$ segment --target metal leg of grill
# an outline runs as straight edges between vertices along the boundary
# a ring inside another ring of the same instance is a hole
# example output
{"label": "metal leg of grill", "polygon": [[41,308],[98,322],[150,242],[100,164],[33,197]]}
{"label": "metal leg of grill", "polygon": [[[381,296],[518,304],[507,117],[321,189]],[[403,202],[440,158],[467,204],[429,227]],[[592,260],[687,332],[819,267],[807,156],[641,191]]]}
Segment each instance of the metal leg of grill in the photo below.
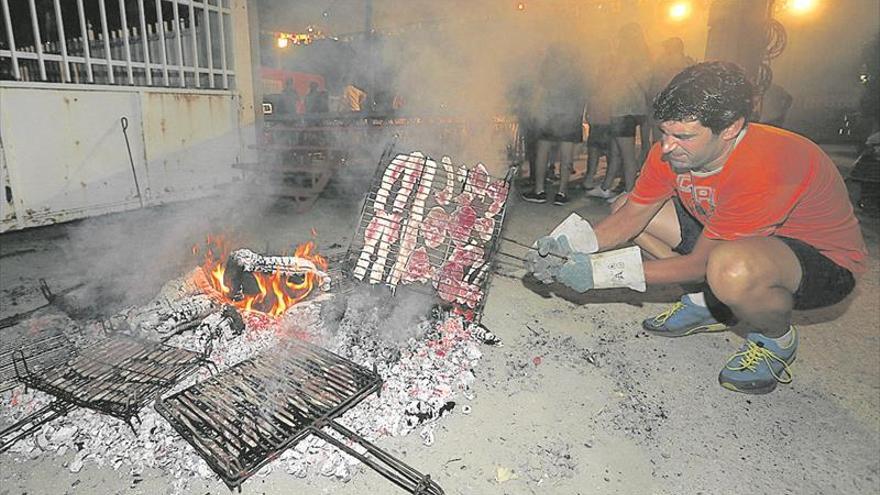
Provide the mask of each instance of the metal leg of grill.
{"label": "metal leg of grill", "polygon": [[38,431],[41,426],[57,418],[65,415],[77,407],[73,405],[62,401],[56,400],[22,419],[10,426],[0,431],[0,453],[3,453],[18,441]]}
{"label": "metal leg of grill", "polygon": [[[333,421],[317,422],[312,428],[313,433],[371,468],[393,483],[415,495],[444,495],[443,489],[427,475],[423,474],[387,453],[350,430]],[[361,454],[336,438],[322,430],[322,426],[327,426],[346,438],[366,449],[368,455]]]}

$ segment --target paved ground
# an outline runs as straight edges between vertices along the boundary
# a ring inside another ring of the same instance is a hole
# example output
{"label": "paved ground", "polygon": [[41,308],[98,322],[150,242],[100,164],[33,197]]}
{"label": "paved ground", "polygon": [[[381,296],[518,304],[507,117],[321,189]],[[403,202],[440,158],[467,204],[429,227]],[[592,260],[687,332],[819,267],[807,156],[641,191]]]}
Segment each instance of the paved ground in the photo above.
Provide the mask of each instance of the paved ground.
{"label": "paved ground", "polygon": [[[643,294],[623,290],[595,292],[580,296],[528,285],[519,278],[521,271],[494,278],[483,322],[504,339],[504,347],[485,347],[471,415],[455,412],[441,423],[433,447],[423,447],[417,436],[382,440],[381,446],[437,479],[449,494],[619,494],[740,493],[856,494],[880,492],[880,321],[877,219],[861,219],[870,250],[870,272],[864,276],[854,295],[835,307],[795,315],[803,334],[793,383],[765,396],[744,396],[719,388],[716,373],[742,340],[736,333],[671,340],[651,337],[640,330],[640,319],[659,312],[682,292],[677,287],[652,289]],[[253,204],[221,205],[216,201],[179,205],[0,236],[0,317],[26,310],[39,302],[36,279],[45,276],[54,287],[64,287],[88,277],[112,284],[119,298],[135,300],[153,294],[161,283],[191,266],[187,248],[208,233],[225,226],[254,248],[280,249],[309,238],[314,226],[322,249],[347,245],[360,204],[355,194],[322,199],[308,215],[288,215],[285,203]],[[7,454],[0,456],[0,495],[27,493],[167,493],[169,484],[163,473],[151,472],[136,486],[129,476],[89,464],[76,476],[64,468],[63,459],[50,457],[20,463]],[[363,470],[348,484],[322,479],[303,481],[278,472],[245,483],[243,494],[306,493],[363,494],[404,493],[371,471]],[[607,214],[607,204],[577,196],[568,208],[512,202],[504,234],[526,241],[541,235],[573,209],[594,221]],[[193,482],[190,494],[228,493],[220,482]]]}

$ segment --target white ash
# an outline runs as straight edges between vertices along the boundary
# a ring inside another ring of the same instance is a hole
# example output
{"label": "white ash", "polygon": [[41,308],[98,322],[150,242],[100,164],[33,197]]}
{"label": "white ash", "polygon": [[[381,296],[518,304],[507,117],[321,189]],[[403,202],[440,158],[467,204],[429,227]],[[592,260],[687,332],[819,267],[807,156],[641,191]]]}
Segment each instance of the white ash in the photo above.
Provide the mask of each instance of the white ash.
{"label": "white ash", "polygon": [[560,437],[558,438],[546,438],[540,443],[529,448],[517,472],[523,473],[526,482],[538,485],[549,480],[557,480],[571,478],[576,474],[578,466],[577,458],[573,456],[571,444]]}
{"label": "white ash", "polygon": [[149,332],[161,335],[168,334],[179,326],[199,321],[216,309],[217,305],[212,298],[204,294],[199,294],[186,297],[180,300],[167,302],[161,300],[147,307],[133,311],[125,316],[129,324],[136,332]]}
{"label": "white ash", "polygon": [[[399,436],[418,430],[424,444],[429,446],[436,441],[436,423],[463,398],[473,399],[474,371],[482,354],[471,329],[460,317],[448,316],[435,323],[424,321],[414,322],[406,341],[384,338],[381,331],[387,315],[374,306],[366,313],[357,310],[345,313],[341,320],[326,321],[316,300],[308,300],[293,307],[278,319],[255,313],[243,314],[245,328],[241,333],[218,312],[211,313],[193,330],[172,336],[167,344],[201,352],[211,340],[208,359],[221,371],[291,338],[310,340],[368,368],[376,368],[384,381],[380,395],[373,394],[339,418],[338,422],[372,442],[386,435]],[[16,443],[10,450],[17,460],[52,454],[65,458],[67,469],[76,472],[89,462],[138,476],[147,468],[160,470],[172,476],[175,491],[183,491],[192,479],[217,477],[196,453],[150,405],[139,412],[140,423],[134,421],[135,433],[121,420],[80,408],[43,426],[37,434]],[[276,470],[303,478],[321,475],[344,481],[350,480],[359,462],[318,437],[310,436],[261,469],[256,476],[264,476]],[[18,387],[0,395],[0,423],[10,424],[52,401],[50,395]],[[170,282],[146,308],[179,307],[180,301],[192,301],[208,286],[192,282],[192,276]],[[164,395],[169,395],[213,375],[209,367],[200,367]],[[362,454],[365,449],[328,431]],[[129,314],[148,314],[143,308],[134,308],[119,317]],[[424,473],[432,473],[432,466],[414,466]],[[335,303],[332,298],[322,298],[324,305]]]}

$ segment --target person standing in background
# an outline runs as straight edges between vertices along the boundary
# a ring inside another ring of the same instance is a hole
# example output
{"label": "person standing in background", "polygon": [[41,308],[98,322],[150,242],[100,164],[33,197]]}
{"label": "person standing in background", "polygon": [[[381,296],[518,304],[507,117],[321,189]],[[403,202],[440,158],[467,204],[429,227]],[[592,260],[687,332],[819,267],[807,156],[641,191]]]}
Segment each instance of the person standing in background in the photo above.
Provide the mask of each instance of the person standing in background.
{"label": "person standing in background", "polygon": [[534,191],[521,194],[525,201],[536,203],[545,203],[548,199],[545,191],[546,167],[552,147],[558,145],[560,160],[560,179],[558,191],[554,198],[554,204],[563,205],[568,204],[567,187],[573,162],[575,145],[583,140],[583,111],[585,103],[585,84],[577,58],[571,49],[557,43],[548,48],[541,66],[537,90],[539,115],[537,115],[538,133],[537,165],[535,169]]}
{"label": "person standing in background", "polygon": [[300,99],[298,92],[296,91],[293,78],[287,78],[284,83],[284,86],[281,93],[282,98],[281,103],[282,108],[279,113],[291,115],[299,113]]}
{"label": "person standing in background", "polygon": [[628,23],[620,29],[613,63],[604,81],[608,90],[611,109],[611,141],[607,172],[602,185],[587,191],[587,196],[601,198],[613,202],[617,195],[611,189],[618,172],[622,166],[625,191],[632,191],[640,165],[637,161],[635,153],[635,137],[636,129],[640,122],[646,122],[647,107],[646,96],[650,79],[650,56],[642,29],[637,23]]}
{"label": "person standing in background", "polygon": [[606,156],[606,167],[611,143],[611,129],[610,98],[608,86],[596,83],[606,77],[613,64],[613,55],[608,49],[598,63],[592,78],[592,90],[587,103],[587,121],[590,127],[587,142],[587,166],[582,186],[585,191],[589,191],[597,186],[594,177],[597,172],[601,156]]}
{"label": "person standing in background", "polygon": [[305,109],[306,113],[325,113],[329,111],[328,95],[326,91],[320,89],[318,83],[313,81],[309,85],[309,92],[305,98]]}
{"label": "person standing in background", "polygon": [[536,120],[534,116],[534,91],[532,82],[520,78],[510,90],[509,97],[511,110],[517,121],[518,131],[518,136],[522,138],[523,144],[524,161],[528,162],[529,167],[528,184],[533,187],[536,174],[535,170],[537,163],[537,149],[538,137]]}

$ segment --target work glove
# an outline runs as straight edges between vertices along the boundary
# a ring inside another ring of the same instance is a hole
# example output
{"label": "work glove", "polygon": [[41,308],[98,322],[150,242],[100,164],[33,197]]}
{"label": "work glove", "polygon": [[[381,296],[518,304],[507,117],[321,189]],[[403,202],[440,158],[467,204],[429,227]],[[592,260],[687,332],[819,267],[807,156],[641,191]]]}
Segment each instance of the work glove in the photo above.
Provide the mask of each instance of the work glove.
{"label": "work glove", "polygon": [[589,254],[578,252],[570,254],[569,260],[560,267],[555,277],[558,282],[577,292],[582,293],[594,287],[593,268]]}
{"label": "work glove", "polygon": [[572,251],[568,238],[564,234],[556,237],[546,236],[541,238],[536,241],[533,249],[526,255],[525,268],[544,284],[549,284],[553,282],[556,275],[561,267],[567,260]]}
{"label": "work glove", "polygon": [[580,293],[593,289],[618,288],[624,287],[642,292],[646,290],[644,271],[639,247],[630,247],[601,253],[591,254],[576,252],[569,255],[569,260],[559,267],[555,275],[556,281]]}
{"label": "work glove", "polygon": [[588,221],[575,213],[571,213],[568,217],[555,227],[547,236],[558,239],[565,235],[569,247],[572,252],[578,252],[589,254],[598,251],[598,241],[591,225]]}
{"label": "work glove", "polygon": [[528,272],[533,273],[536,278],[546,284],[552,283],[559,270],[573,252],[579,252],[589,254],[598,250],[598,242],[592,227],[589,222],[573,212],[546,236],[540,238],[533,244],[533,248],[526,256],[525,267]]}

